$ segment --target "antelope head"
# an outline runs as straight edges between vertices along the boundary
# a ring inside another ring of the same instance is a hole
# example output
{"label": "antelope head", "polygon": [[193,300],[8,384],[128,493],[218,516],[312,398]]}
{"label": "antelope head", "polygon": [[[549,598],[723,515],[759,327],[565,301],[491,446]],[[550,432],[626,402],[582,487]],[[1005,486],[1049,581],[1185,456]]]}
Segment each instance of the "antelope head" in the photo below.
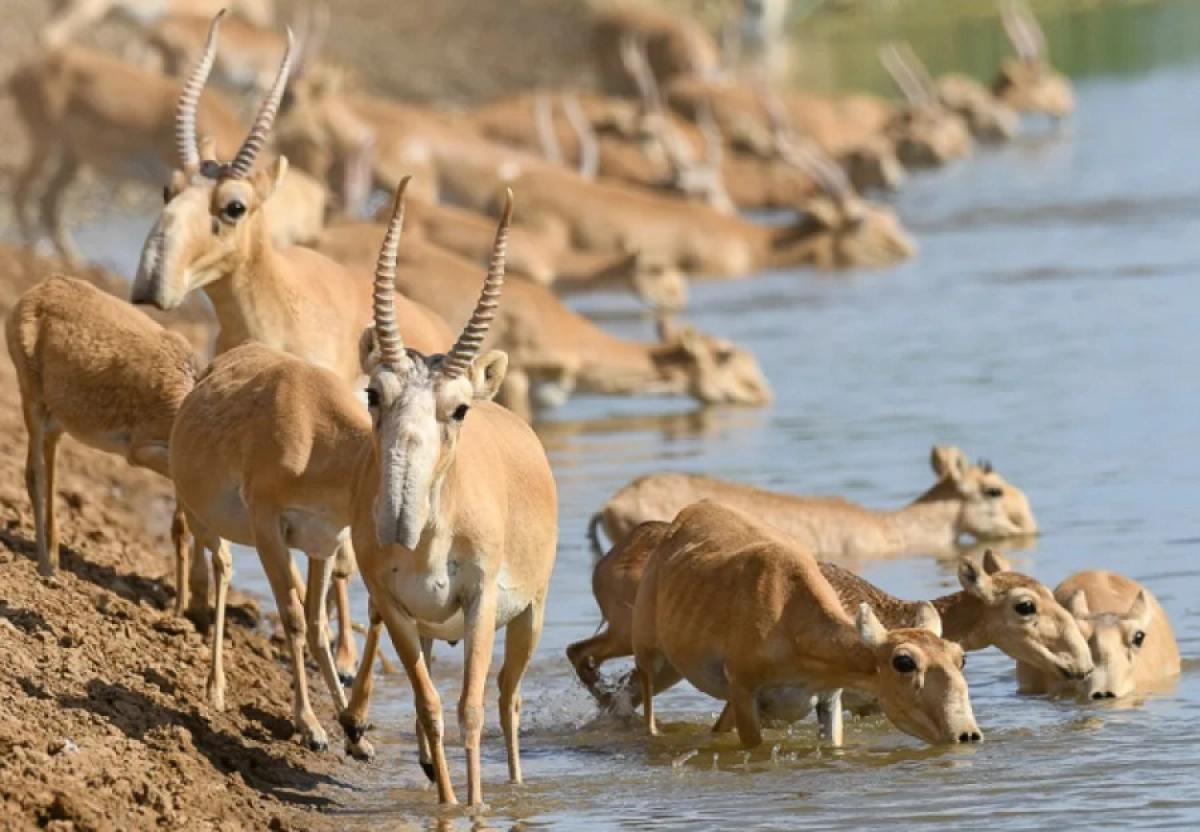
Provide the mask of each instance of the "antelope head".
{"label": "antelope head", "polygon": [[261,209],[286,175],[287,160],[278,156],[270,171],[254,171],[255,163],[270,131],[289,75],[293,38],[288,31],[288,44],[274,84],[262,104],[251,129],[231,163],[218,162],[213,142],[197,143],[195,123],[196,107],[216,54],[218,27],[224,11],[214,16],[201,58],[185,84],[177,106],[176,139],[181,165],[164,191],[165,204],[144,245],[132,290],[132,302],[167,309],[176,308],[189,292],[218,280],[240,264],[259,256],[267,243]]}
{"label": "antelope head", "polygon": [[1027,498],[1022,490],[1006,482],[986,460],[972,466],[959,448],[934,446],[931,456],[931,466],[940,482],[954,489],[964,503],[960,519],[961,528],[981,541],[1013,536],[1037,534],[1038,527]]}
{"label": "antelope head", "polygon": [[907,43],[890,43],[880,48],[880,58],[907,100],[908,106],[898,111],[886,127],[886,133],[895,143],[897,156],[906,166],[915,167],[939,166],[970,153],[973,143],[967,124],[961,116],[942,105],[935,85],[926,68]]}
{"label": "antelope head", "polygon": [[652,309],[664,312],[674,312],[686,306],[688,297],[688,286],[685,274],[675,263],[673,258],[657,255],[622,241],[621,247],[627,258],[618,266],[617,278],[623,282],[627,280],[632,285],[640,300]]}
{"label": "antelope head", "polygon": [[1127,611],[1123,613],[1091,613],[1085,593],[1081,588],[1068,600],[1066,606],[1076,621],[1090,650],[1090,658],[1094,661],[1095,671],[1080,684],[1082,694],[1089,699],[1096,700],[1123,698],[1134,692],[1143,649],[1148,642],[1163,634],[1154,632],[1154,614],[1144,589],[1140,591]]}
{"label": "antelope head", "polygon": [[689,326],[675,326],[669,317],[659,317],[658,327],[661,346],[657,359],[667,376],[677,376],[690,396],[707,405],[728,404],[761,407],[772,400],[772,391],[753,353],[726,340],[702,333]]}
{"label": "antelope head", "polygon": [[894,192],[899,190],[907,176],[905,169],[896,154],[894,144],[884,136],[879,135],[868,138],[861,144],[848,149],[841,154],[839,160],[852,187],[859,193],[870,191],[881,191]]}
{"label": "antelope head", "polygon": [[974,719],[966,681],[963,676],[964,652],[959,645],[941,638],[942,627],[939,615],[932,605],[922,602],[915,627],[886,630],[867,603],[859,605],[857,625],[862,644],[871,651],[875,661],[876,691],[881,708],[892,723],[902,730],[930,744],[956,744],[982,741],[982,735]]}
{"label": "antelope head", "polygon": [[1066,679],[1082,679],[1092,672],[1093,662],[1087,643],[1071,613],[1060,604],[1049,589],[1033,578],[1012,571],[1005,557],[989,550],[980,558],[965,555],[958,564],[958,578],[964,590],[983,605],[981,627],[989,642],[1014,658]]}
{"label": "antelope head", "polygon": [[1017,112],[1041,112],[1059,120],[1071,114],[1075,106],[1073,90],[1069,79],[1050,65],[1047,57],[1044,33],[1029,8],[1019,0],[1010,0],[1004,6],[1002,14],[1005,31],[1016,51],[1016,57],[1005,60],[992,87],[993,94]]}
{"label": "antelope head", "polygon": [[508,354],[497,350],[479,353],[498,306],[503,283],[508,231],[512,214],[512,194],[508,193],[481,294],[471,318],[448,353],[427,356],[404,346],[394,311],[396,261],[404,215],[404,196],[410,177],[404,177],[398,189],[376,269],[374,289],[374,327],[364,332],[364,369],[368,374],[367,401],[373,423],[380,482],[373,509],[378,542],[383,546],[400,545],[412,550],[418,547],[424,530],[438,518],[441,487],[455,459],[460,432],[474,402],[493,398],[502,383],[508,366]]}
{"label": "antelope head", "polygon": [[973,137],[984,142],[1003,142],[1015,137],[1019,126],[1019,117],[1013,109],[972,78],[956,75],[948,75],[938,79],[936,88],[939,102],[948,109],[959,114],[966,122]]}

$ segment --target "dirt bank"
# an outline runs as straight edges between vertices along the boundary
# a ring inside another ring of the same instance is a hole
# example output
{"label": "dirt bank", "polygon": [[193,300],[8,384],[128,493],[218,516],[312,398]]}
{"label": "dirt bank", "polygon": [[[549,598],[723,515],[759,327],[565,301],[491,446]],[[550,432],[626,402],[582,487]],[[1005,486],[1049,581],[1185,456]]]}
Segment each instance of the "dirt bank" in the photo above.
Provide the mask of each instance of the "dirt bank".
{"label": "dirt bank", "polygon": [[[358,765],[342,758],[334,714],[323,689],[313,689],[318,715],[338,747],[323,754],[308,752],[291,738],[290,673],[253,600],[235,598],[227,650],[229,710],[217,714],[205,703],[208,645],[190,625],[171,616],[173,570],[167,533],[172,497],[163,479],[65,439],[59,461],[59,510],[64,548],[60,575],[47,581],[36,574],[31,511],[23,484],[25,436],[12,366],[6,353],[0,362],[0,488],[0,829],[129,830],[158,828],[244,830],[333,828],[334,822],[324,811],[344,801],[346,782]],[[0,314],[5,317],[19,293],[55,267],[0,245]],[[179,329],[198,344],[210,337],[205,313],[197,306],[177,317]],[[90,274],[99,284],[120,286],[101,273]]]}

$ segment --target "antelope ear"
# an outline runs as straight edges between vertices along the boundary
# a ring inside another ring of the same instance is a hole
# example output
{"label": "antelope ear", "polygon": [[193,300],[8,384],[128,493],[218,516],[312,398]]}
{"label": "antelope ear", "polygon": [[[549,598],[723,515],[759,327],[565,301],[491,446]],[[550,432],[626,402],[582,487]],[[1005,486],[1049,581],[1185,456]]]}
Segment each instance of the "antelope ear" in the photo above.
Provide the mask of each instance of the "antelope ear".
{"label": "antelope ear", "polygon": [[860,603],[857,617],[857,626],[860,638],[864,645],[871,648],[877,648],[886,643],[888,633],[867,603]]}
{"label": "antelope ear", "polygon": [[1150,618],[1151,611],[1146,591],[1142,588],[1133,602],[1126,616],[1133,621],[1139,628],[1143,630],[1148,626]]}
{"label": "antelope ear", "polygon": [[974,557],[968,555],[961,559],[958,566],[958,575],[960,583],[965,591],[987,604],[994,603],[997,599],[996,587],[990,573],[976,561]]}
{"label": "antelope ear", "polygon": [[378,356],[379,352],[374,325],[368,325],[361,334],[358,345],[359,364],[363,372],[368,374],[372,372],[378,363]]}
{"label": "antelope ear", "polygon": [[1006,572],[1011,571],[1011,565],[1005,556],[988,547],[984,552],[982,558],[982,566],[984,571],[990,575],[993,575],[999,572]]}
{"label": "antelope ear", "polygon": [[1080,620],[1088,618],[1091,613],[1085,592],[1081,589],[1075,592],[1066,602],[1063,606],[1075,619]]}
{"label": "antelope ear", "polygon": [[942,478],[951,476],[953,472],[962,468],[967,464],[966,456],[960,449],[954,446],[933,446],[930,459],[931,468],[937,477]]}
{"label": "antelope ear", "polygon": [[943,630],[942,625],[942,621],[935,607],[931,604],[927,602],[921,602],[918,606],[915,626],[920,629],[928,630],[938,637],[942,637]]}
{"label": "antelope ear", "polygon": [[277,157],[270,170],[256,173],[253,180],[256,193],[261,203],[266,202],[277,190],[287,174],[288,168],[288,159],[282,155]]}
{"label": "antelope ear", "polygon": [[500,388],[506,375],[509,359],[506,352],[499,350],[491,350],[473,362],[470,371],[470,378],[473,390],[475,400],[491,400],[496,394]]}
{"label": "antelope ear", "polygon": [[215,138],[208,136],[203,136],[199,141],[199,153],[201,161],[214,161],[218,159],[217,144]]}

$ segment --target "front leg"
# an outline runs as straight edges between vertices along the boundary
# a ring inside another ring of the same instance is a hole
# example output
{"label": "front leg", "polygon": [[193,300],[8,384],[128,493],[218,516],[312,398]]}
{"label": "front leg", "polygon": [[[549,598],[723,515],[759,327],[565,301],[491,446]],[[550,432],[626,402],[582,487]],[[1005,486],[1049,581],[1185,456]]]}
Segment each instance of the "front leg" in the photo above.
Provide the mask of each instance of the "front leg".
{"label": "front leg", "polygon": [[372,601],[368,601],[368,626],[362,659],[355,677],[348,704],[339,715],[339,722],[346,736],[345,752],[357,760],[371,760],[374,755],[373,748],[365,739],[369,701],[373,691],[373,667],[375,659],[379,652],[379,642],[384,621]]}
{"label": "front leg", "polygon": [[468,803],[474,806],[482,805],[480,746],[484,714],[484,695],[495,637],[496,619],[496,588],[493,580],[484,577],[485,584],[474,598],[468,599],[464,612],[465,626],[465,653],[464,682],[458,710],[460,729],[467,759],[468,789]]}
{"label": "front leg", "polygon": [[835,748],[843,746],[844,728],[841,695],[841,689],[818,694],[816,708],[820,729],[819,735],[822,740],[828,742]]}

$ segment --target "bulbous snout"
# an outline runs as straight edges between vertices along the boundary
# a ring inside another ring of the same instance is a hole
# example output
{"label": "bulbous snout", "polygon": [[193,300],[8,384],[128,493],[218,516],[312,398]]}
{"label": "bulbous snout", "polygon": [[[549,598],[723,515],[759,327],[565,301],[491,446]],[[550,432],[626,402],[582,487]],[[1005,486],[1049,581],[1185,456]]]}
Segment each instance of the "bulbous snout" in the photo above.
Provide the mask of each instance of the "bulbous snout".
{"label": "bulbous snout", "polygon": [[1093,701],[1113,700],[1123,698],[1131,693],[1133,688],[1129,674],[1114,673],[1111,668],[1103,667],[1098,667],[1094,673],[1082,683],[1081,688],[1084,698]]}
{"label": "bulbous snout", "polygon": [[181,299],[171,298],[166,291],[164,276],[165,237],[157,227],[147,239],[142,251],[131,292],[131,302],[136,305],[151,305],[163,310],[173,309],[178,306]]}

